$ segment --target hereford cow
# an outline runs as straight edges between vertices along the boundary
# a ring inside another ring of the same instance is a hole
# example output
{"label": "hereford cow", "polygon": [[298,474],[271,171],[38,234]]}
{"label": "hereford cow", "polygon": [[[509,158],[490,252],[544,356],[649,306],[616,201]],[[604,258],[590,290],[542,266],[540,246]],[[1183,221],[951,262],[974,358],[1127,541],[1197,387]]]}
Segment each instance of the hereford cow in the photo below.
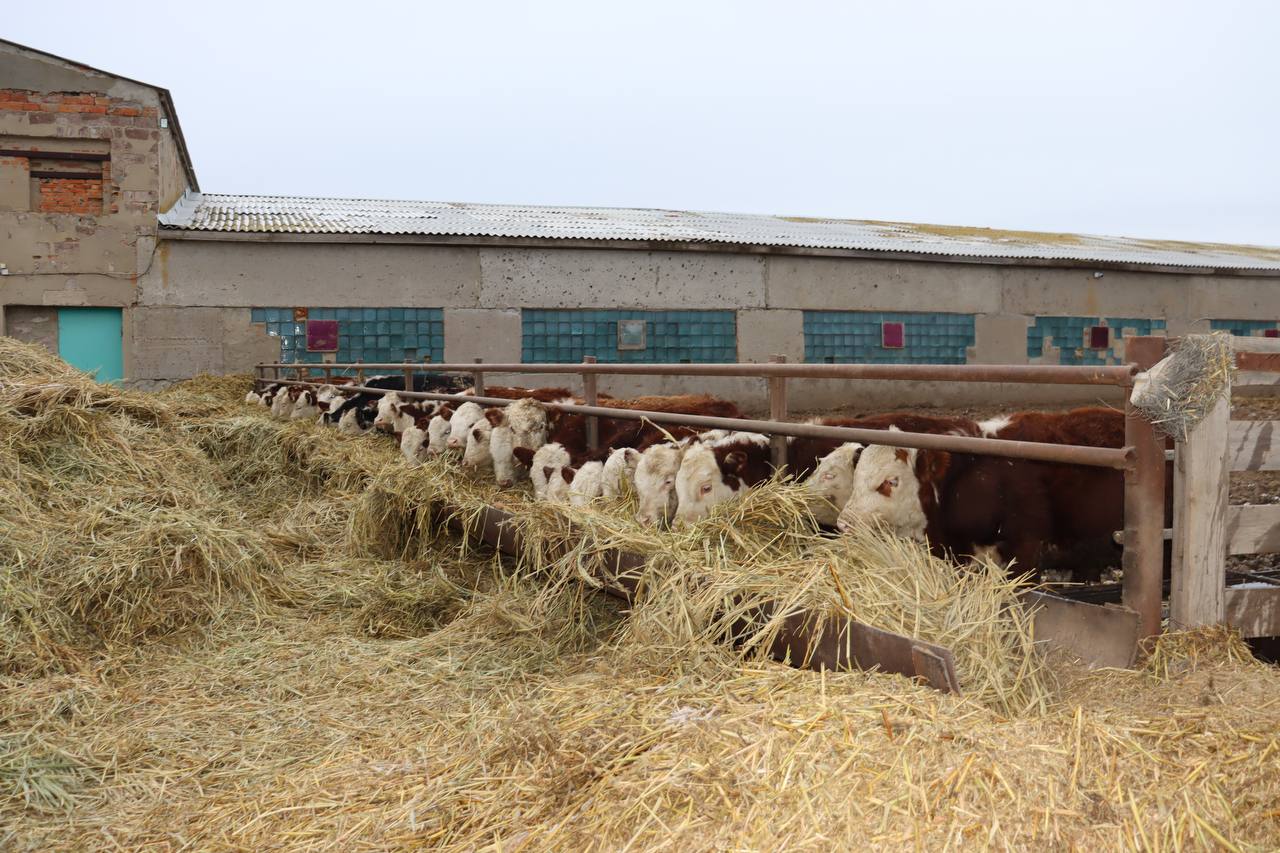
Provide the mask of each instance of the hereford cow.
{"label": "hereford cow", "polygon": [[[1078,549],[1100,542],[1111,543],[1113,532],[1123,528],[1123,473],[1114,469],[872,445],[864,450],[855,472],[854,492],[838,521],[843,530],[863,519],[875,519],[901,535],[928,541],[935,552],[962,558],[988,546],[1023,571],[1038,573],[1052,549]],[[1027,412],[983,425],[995,438],[1085,446],[1122,447],[1124,442],[1124,414],[1105,408],[1086,408],[1063,413]],[[1098,565],[1079,567],[1076,579],[1097,580]]]}
{"label": "hereford cow", "polygon": [[[855,442],[845,443],[837,439],[796,437],[788,440],[788,472],[803,483],[809,495],[812,512],[819,524],[834,528],[839,514],[852,494],[854,473],[864,445]],[[828,417],[813,419],[809,423],[818,425],[881,430],[893,427],[912,432],[938,434],[978,435],[981,427],[970,419],[922,415],[904,412],[895,412],[858,418]]]}
{"label": "hereford cow", "polygon": [[411,466],[419,465],[426,461],[429,441],[427,429],[430,418],[423,417],[413,424],[401,431],[401,438],[400,447],[402,455]]}

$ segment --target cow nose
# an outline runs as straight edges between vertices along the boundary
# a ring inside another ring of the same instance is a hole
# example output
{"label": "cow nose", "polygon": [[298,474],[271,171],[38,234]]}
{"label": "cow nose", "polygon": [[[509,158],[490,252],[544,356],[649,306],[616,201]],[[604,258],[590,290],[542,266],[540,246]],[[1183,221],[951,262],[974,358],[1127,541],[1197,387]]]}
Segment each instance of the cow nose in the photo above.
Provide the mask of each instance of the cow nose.
{"label": "cow nose", "polygon": [[509,479],[498,480],[498,486],[501,488],[508,488],[513,485],[513,481]]}
{"label": "cow nose", "polygon": [[838,518],[836,526],[841,533],[845,533],[849,532],[850,526],[849,522],[843,518]]}

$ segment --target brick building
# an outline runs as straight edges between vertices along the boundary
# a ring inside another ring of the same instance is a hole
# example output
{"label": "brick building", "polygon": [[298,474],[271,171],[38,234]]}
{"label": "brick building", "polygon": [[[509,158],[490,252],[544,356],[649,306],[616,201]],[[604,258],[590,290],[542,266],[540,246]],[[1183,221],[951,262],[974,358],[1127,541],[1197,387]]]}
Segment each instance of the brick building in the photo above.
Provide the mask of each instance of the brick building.
{"label": "brick building", "polygon": [[[224,195],[201,193],[168,91],[11,43],[0,42],[0,272],[0,305],[5,333],[43,342],[72,361],[133,382],[163,382],[200,372],[240,372],[262,359],[311,364],[337,360],[560,361],[752,361],[782,352],[792,361],[1100,364],[1121,361],[1128,336],[1217,329],[1271,336],[1280,328],[1280,249],[863,221],[681,212]],[[859,403],[957,402],[956,388],[856,385]],[[799,407],[850,401],[850,385],[817,381],[797,384],[792,396]],[[639,378],[606,382],[612,392],[675,390],[676,381]],[[756,403],[761,383],[725,380],[698,384]],[[313,321],[336,323],[336,336],[322,346],[306,332]]]}

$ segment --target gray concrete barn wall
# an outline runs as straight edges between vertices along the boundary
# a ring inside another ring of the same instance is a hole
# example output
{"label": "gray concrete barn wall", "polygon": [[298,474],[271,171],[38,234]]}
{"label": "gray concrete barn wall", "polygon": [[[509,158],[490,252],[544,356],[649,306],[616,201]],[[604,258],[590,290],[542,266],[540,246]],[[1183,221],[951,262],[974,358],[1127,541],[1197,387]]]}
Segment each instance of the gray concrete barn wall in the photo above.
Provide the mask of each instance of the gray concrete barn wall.
{"label": "gray concrete barn wall", "polygon": [[[177,378],[201,369],[232,372],[276,355],[275,342],[250,321],[249,308],[276,305],[320,306],[389,305],[443,308],[446,361],[520,361],[521,308],[735,309],[740,361],[764,361],[776,352],[803,361],[803,310],[935,311],[974,314],[976,338],[970,363],[1026,363],[1026,331],[1036,315],[1129,316],[1165,318],[1171,333],[1208,329],[1208,317],[1272,316],[1280,312],[1276,280],[1115,270],[1057,269],[1004,265],[606,249],[494,247],[172,239],[163,241],[151,271],[139,279],[134,327],[140,377]],[[797,410],[843,407],[873,409],[896,405],[1118,401],[1118,394],[1097,388],[823,381],[792,381],[791,404]],[[601,377],[601,389],[617,395],[676,392],[693,388],[731,396],[758,409],[767,396],[761,380]],[[517,382],[516,376],[497,377],[490,382]],[[561,381],[577,389],[575,376]]]}

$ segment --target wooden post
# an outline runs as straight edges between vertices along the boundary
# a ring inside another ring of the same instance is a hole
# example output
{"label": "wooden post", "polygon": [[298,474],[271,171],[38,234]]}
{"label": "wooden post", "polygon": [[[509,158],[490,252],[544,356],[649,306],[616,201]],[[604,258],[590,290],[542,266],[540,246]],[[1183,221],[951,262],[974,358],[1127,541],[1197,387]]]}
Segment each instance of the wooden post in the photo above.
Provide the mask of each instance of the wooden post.
{"label": "wooden post", "polygon": [[[597,375],[593,373],[583,373],[582,377],[584,400],[585,405],[594,406],[598,405]],[[597,450],[599,445],[599,426],[597,417],[588,415],[586,419],[586,430],[587,446],[589,450]],[[598,359],[594,356],[583,356],[583,364],[594,364]]]}
{"label": "wooden post", "polygon": [[[770,406],[770,420],[777,421],[785,421],[788,415],[787,386],[787,381],[785,377],[770,377],[768,381]],[[787,463],[787,436],[775,435],[771,437],[771,457],[773,466],[777,469],[785,467]],[[775,354],[770,357],[770,363],[786,363],[787,359],[785,355]]]}
{"label": "wooden post", "polygon": [[332,384],[332,368],[328,366],[323,369],[324,381],[326,385]]}
{"label": "wooden post", "polygon": [[404,377],[404,391],[411,392],[414,390],[413,385],[413,379],[414,369],[410,366],[406,366],[403,371]]}
{"label": "wooden post", "polygon": [[1206,417],[1178,447],[1175,459],[1173,540],[1173,562],[1169,605],[1171,626],[1178,629],[1221,623],[1225,617],[1225,568],[1226,548],[1225,533],[1229,491],[1228,436],[1230,425],[1230,400],[1226,396],[1217,402]]}
{"label": "wooden post", "polygon": [[[1131,404],[1131,387],[1126,389],[1125,445],[1135,448],[1136,465],[1124,473],[1124,537],[1122,602],[1139,614],[1141,639],[1161,633],[1165,472],[1164,442],[1157,436],[1151,423]],[[1166,341],[1156,337],[1134,337],[1126,342],[1126,357],[1143,371],[1148,370],[1163,357]]]}
{"label": "wooden post", "polygon": [[[476,396],[484,396],[485,382],[483,371],[478,370],[473,372],[473,391]],[[482,358],[475,358],[474,361],[477,364],[483,364]]]}
{"label": "wooden post", "polygon": [[364,386],[364,371],[362,366],[360,366],[363,362],[363,358],[357,358],[356,361],[357,366],[356,371],[356,385]]}

